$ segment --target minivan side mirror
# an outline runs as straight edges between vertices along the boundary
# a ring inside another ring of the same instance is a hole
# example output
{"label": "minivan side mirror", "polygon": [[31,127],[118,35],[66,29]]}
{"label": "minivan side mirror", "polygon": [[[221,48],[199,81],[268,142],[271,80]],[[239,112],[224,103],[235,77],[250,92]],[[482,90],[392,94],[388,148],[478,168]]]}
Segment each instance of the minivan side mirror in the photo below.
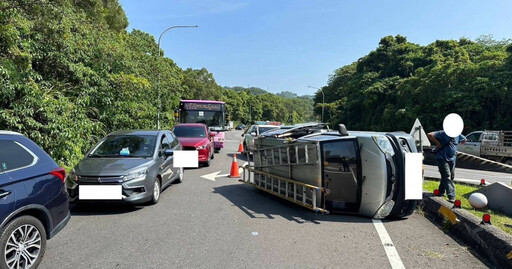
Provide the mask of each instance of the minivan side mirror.
{"label": "minivan side mirror", "polygon": [[256,136],[257,135],[256,132],[251,132],[250,135],[252,136]]}
{"label": "minivan side mirror", "polygon": [[174,152],[174,150],[170,149],[165,149],[163,153],[164,156],[166,157],[173,156]]}
{"label": "minivan side mirror", "polygon": [[210,137],[214,137],[216,134],[216,132],[211,132],[209,133]]}

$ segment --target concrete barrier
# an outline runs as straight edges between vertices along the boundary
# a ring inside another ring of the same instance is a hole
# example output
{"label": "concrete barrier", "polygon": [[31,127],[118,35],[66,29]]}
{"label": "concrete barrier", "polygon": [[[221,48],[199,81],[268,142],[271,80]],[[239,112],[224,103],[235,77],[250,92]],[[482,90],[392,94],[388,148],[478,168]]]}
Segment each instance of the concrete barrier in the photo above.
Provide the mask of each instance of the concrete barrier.
{"label": "concrete barrier", "polygon": [[493,266],[500,268],[512,268],[512,236],[504,232],[500,229],[489,224],[482,224],[480,219],[463,209],[451,208],[454,206],[442,198],[433,196],[431,193],[423,192],[423,210],[435,221],[442,225],[451,214],[455,214],[456,220],[450,221],[450,225],[448,230],[450,234],[454,236],[466,244],[471,247],[483,257],[487,259]]}

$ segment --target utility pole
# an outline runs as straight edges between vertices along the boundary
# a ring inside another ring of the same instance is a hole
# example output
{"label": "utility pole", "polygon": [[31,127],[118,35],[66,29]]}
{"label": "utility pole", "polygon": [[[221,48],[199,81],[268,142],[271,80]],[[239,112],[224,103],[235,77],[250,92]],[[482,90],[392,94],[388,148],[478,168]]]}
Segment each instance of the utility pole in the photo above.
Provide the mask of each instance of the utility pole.
{"label": "utility pole", "polygon": [[[157,121],[157,129],[160,130],[160,115],[161,107],[160,88],[160,72],[158,72],[157,95],[158,95],[157,100],[158,98],[158,102]],[[172,26],[164,30],[159,37],[158,42],[158,47],[159,59],[161,56],[161,52],[160,48],[161,40],[162,36],[168,31],[174,28],[187,28],[191,27],[195,28],[199,27],[196,25],[192,25],[194,26]]]}

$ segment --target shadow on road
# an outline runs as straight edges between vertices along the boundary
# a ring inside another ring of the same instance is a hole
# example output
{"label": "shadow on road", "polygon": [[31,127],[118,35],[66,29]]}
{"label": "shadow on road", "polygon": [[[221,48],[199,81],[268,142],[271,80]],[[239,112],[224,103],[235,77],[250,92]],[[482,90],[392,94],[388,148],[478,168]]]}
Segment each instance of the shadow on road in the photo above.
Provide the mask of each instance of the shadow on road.
{"label": "shadow on road", "polygon": [[137,206],[129,205],[118,203],[104,203],[100,202],[94,203],[89,203],[85,203],[75,204],[71,206],[70,211],[72,216],[76,216],[99,215],[109,215],[122,214],[134,212],[143,208],[143,206]]}
{"label": "shadow on road", "polygon": [[274,219],[276,215],[291,221],[301,224],[311,223],[316,224],[321,224],[321,221],[348,222],[353,223],[371,223],[371,219],[352,215],[331,214],[327,215],[316,213],[292,203],[252,187],[245,185],[235,184],[237,185],[227,185],[214,188],[214,193],[220,194],[230,201],[247,215],[251,218],[255,218]]}

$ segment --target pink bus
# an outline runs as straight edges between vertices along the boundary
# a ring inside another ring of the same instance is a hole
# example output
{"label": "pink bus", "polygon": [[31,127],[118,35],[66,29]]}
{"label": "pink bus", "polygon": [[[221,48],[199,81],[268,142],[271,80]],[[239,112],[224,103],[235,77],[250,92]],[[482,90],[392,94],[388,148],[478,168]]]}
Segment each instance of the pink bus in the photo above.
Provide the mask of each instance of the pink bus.
{"label": "pink bus", "polygon": [[217,152],[224,147],[225,134],[224,133],[227,129],[226,115],[225,102],[220,101],[200,100],[181,100],[179,107],[179,123],[202,123],[207,125],[211,131],[218,132],[214,137],[214,142],[215,152]]}

